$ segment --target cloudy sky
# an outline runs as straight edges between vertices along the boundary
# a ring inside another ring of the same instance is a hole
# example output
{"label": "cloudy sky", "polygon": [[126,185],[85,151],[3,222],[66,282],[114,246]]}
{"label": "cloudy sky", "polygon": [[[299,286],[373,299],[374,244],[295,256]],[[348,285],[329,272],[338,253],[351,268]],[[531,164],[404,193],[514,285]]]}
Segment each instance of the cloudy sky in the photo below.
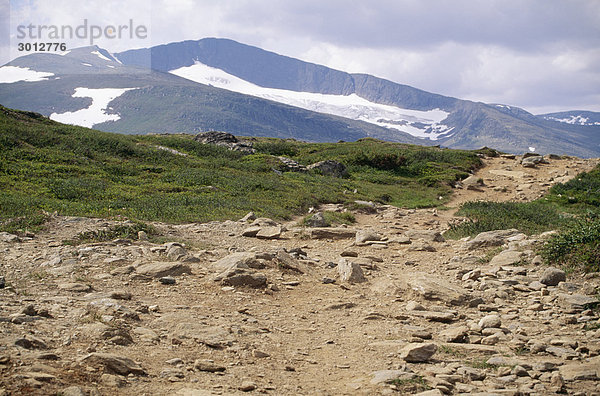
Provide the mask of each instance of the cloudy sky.
{"label": "cloudy sky", "polygon": [[[102,26],[128,23],[130,19],[149,28],[149,35],[143,38],[97,39],[96,44],[115,52],[131,48],[206,37],[229,38],[279,53],[350,72],[363,72],[440,94],[478,101],[516,105],[534,113],[574,109],[600,111],[600,0],[382,0],[362,1],[340,0],[127,0],[88,0],[73,6],[73,0],[1,0],[0,13],[10,15],[11,57],[15,57],[16,27],[21,24],[81,25],[83,20]],[[68,40],[68,46],[87,45],[86,40]]]}

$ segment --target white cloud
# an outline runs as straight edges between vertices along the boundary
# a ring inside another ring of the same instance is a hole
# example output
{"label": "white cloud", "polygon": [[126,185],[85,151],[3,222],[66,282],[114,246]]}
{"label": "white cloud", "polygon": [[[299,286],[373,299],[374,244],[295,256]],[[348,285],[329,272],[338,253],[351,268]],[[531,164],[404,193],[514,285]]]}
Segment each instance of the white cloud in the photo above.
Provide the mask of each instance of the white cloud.
{"label": "white cloud", "polygon": [[89,0],[74,7],[71,0],[11,1],[24,7],[13,7],[31,11],[31,19],[43,23],[78,24],[84,17],[102,23],[120,23],[132,18],[148,24],[152,33],[149,40],[134,42],[127,40],[104,40],[98,44],[116,52],[131,48],[206,37],[225,37],[280,53],[347,71],[368,73],[436,93],[480,101],[505,103],[523,107],[529,110],[583,108],[600,111],[600,10],[600,1],[574,0],[567,2],[556,0],[489,0],[482,2],[467,0],[378,0],[371,2],[349,2],[345,0],[306,0],[300,1],[258,0],[157,0],[151,1]]}

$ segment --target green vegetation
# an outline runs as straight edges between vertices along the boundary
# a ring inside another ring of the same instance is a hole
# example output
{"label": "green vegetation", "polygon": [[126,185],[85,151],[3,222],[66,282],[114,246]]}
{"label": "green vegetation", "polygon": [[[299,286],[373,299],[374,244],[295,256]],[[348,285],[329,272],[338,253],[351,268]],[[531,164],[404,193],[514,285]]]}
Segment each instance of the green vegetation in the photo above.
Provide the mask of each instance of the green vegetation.
{"label": "green vegetation", "polygon": [[546,262],[562,266],[569,271],[600,272],[600,165],[593,170],[579,175],[568,182],[555,185],[545,197],[532,202],[523,203],[511,202],[500,203],[492,202],[468,202],[463,205],[456,215],[468,217],[466,222],[454,224],[444,235],[450,238],[460,238],[466,236],[473,236],[481,232],[502,229],[516,228],[526,233],[531,234],[557,229],[558,233],[550,238],[541,250]]}
{"label": "green vegetation", "polygon": [[118,238],[125,239],[138,239],[138,231],[143,231],[150,235],[158,234],[155,228],[141,222],[133,222],[129,223],[125,223],[116,225],[105,229],[101,229],[94,231],[89,231],[79,234],[75,239],[63,242],[67,244],[76,245],[86,243],[111,241]]}
{"label": "green vegetation", "polygon": [[465,222],[452,225],[444,235],[450,238],[458,239],[467,236],[473,236],[486,231],[516,228],[528,234],[537,233],[553,229],[563,224],[566,220],[557,207],[540,200],[531,202],[520,203],[516,202],[493,202],[481,201],[464,203],[456,215],[464,216],[469,219]]}
{"label": "green vegetation", "polygon": [[[250,210],[258,215],[279,219],[287,219],[321,203],[351,203],[355,200],[376,201],[409,208],[430,207],[445,203],[451,193],[450,185],[481,164],[479,158],[472,152],[390,143],[369,139],[346,143],[303,143],[295,141],[262,138],[256,139],[257,154],[247,155],[220,147],[201,144],[188,135],[142,136],[112,134],[54,122],[34,113],[16,111],[0,107],[0,230],[13,231],[32,229],[43,223],[47,212],[66,215],[173,222],[201,222],[243,217]],[[330,158],[348,166],[349,176],[343,180],[314,173],[275,172],[280,162],[273,155],[287,155],[303,165]],[[177,155],[157,148],[158,145],[175,149],[187,156]]]}
{"label": "green vegetation", "polygon": [[551,237],[542,250],[543,256],[547,261],[560,265],[568,269],[573,270],[579,269],[585,272],[596,272],[600,271],[600,216],[597,214],[591,214],[586,217],[581,218],[571,222],[558,234]]}
{"label": "green vegetation", "polygon": [[411,394],[415,393],[422,392],[432,389],[432,388],[422,376],[417,375],[413,378],[409,379],[396,379],[389,381],[389,384],[394,385],[396,391],[402,392],[402,394]]}

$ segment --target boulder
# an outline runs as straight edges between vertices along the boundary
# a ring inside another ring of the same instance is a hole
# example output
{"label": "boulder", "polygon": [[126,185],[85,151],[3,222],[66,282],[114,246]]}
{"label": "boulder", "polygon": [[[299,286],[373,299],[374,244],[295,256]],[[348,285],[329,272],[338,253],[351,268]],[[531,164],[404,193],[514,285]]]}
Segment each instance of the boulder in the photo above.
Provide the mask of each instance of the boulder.
{"label": "boulder", "polygon": [[244,269],[253,268],[260,268],[261,266],[259,261],[258,261],[256,253],[250,252],[235,252],[223,258],[212,264],[212,268],[220,272],[236,268]]}
{"label": "boulder", "polygon": [[384,238],[381,235],[375,232],[368,230],[358,230],[355,236],[355,240],[357,244],[363,244],[372,241],[380,241]]}
{"label": "boulder", "polygon": [[340,178],[347,177],[348,173],[345,166],[337,161],[330,160],[321,161],[307,166],[307,170],[317,170],[323,175],[335,177]]}
{"label": "boulder", "polygon": [[281,226],[269,226],[267,227],[263,227],[256,233],[255,237],[261,239],[277,239],[281,236],[282,230]]}
{"label": "boulder", "polygon": [[561,282],[566,281],[566,273],[558,268],[552,267],[548,267],[550,268],[545,269],[541,276],[539,281],[543,284],[550,286],[557,286]]}

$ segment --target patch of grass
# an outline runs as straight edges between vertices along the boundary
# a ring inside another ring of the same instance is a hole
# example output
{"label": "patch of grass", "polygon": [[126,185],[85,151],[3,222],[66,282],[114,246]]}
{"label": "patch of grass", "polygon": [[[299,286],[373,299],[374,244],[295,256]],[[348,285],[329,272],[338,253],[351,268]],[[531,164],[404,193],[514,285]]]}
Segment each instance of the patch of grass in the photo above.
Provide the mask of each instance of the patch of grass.
{"label": "patch of grass", "polygon": [[486,359],[484,358],[476,358],[474,359],[468,360],[462,363],[473,368],[480,369],[490,369],[494,370],[501,366],[487,363]]}
{"label": "patch of grass", "polygon": [[119,224],[105,229],[101,229],[94,231],[89,231],[81,233],[75,238],[71,240],[63,241],[64,244],[71,245],[77,245],[86,243],[103,242],[109,241],[120,238],[125,239],[137,239],[139,231],[143,231],[150,235],[155,235],[157,232],[155,228],[142,222],[133,222],[129,224]]}
{"label": "patch of grass", "polygon": [[395,379],[388,382],[390,384],[395,386],[395,390],[400,392],[403,394],[411,394],[426,391],[432,389],[432,388],[426,381],[422,376],[417,375],[413,378],[409,379]]}
{"label": "patch of grass", "polygon": [[466,356],[465,352],[459,349],[446,345],[440,345],[438,348],[438,352],[442,354],[448,355],[457,358],[461,358]]}
{"label": "patch of grass", "polygon": [[50,217],[48,214],[42,211],[36,211],[24,216],[14,217],[0,222],[0,232],[7,232],[13,234],[22,235],[28,232],[35,232],[41,230]]}
{"label": "patch of grass", "polygon": [[[73,216],[110,217],[122,216],[130,219],[176,223],[201,222],[239,218],[251,211],[262,217],[289,219],[323,203],[348,203],[358,200],[380,202],[407,208],[435,207],[447,201],[452,191],[450,185],[480,165],[480,160],[474,152],[385,142],[372,139],[338,143],[312,143],[266,138],[254,138],[258,153],[249,156],[217,146],[201,144],[188,135],[118,135],[58,123],[35,114],[16,111],[0,107],[0,222],[4,223],[12,218],[32,216],[43,211]],[[348,178],[340,179],[314,173],[274,172],[279,165],[276,155],[285,155],[305,165],[328,159],[343,163],[348,169]],[[176,155],[155,146],[170,147],[188,156]]]}
{"label": "patch of grass", "polygon": [[530,234],[539,233],[553,229],[565,223],[565,218],[554,206],[541,201],[528,202],[524,203],[476,201],[463,204],[457,215],[469,218],[466,222],[452,224],[449,230],[443,235],[451,239],[457,239],[468,236],[474,236],[482,232],[515,228],[525,233]]}
{"label": "patch of grass", "polygon": [[542,255],[547,262],[556,265],[560,265],[571,270],[580,270],[584,272],[596,272],[600,271],[600,216],[595,214],[590,214],[586,217],[573,221],[557,234],[551,237],[542,249]]}

